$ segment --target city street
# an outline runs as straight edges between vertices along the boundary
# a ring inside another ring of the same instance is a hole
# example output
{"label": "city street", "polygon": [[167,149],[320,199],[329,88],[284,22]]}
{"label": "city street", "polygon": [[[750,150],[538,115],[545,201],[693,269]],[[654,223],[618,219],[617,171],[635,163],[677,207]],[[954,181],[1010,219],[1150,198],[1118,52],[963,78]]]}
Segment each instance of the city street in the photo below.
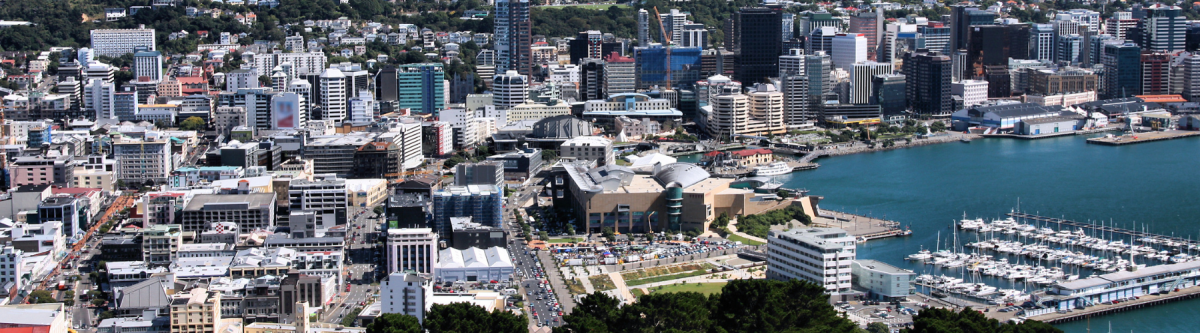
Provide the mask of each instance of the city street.
{"label": "city street", "polygon": [[348,260],[346,267],[347,274],[345,282],[351,287],[347,293],[345,285],[339,287],[339,293],[332,306],[322,320],[323,322],[338,323],[347,315],[355,309],[371,303],[371,298],[379,292],[377,283],[379,278],[376,274],[376,248],[372,235],[381,221],[376,218],[372,207],[352,207],[348,209],[346,244],[346,256]]}
{"label": "city street", "polygon": [[508,199],[506,207],[506,222],[504,228],[509,236],[509,242],[507,246],[515,266],[515,270],[513,279],[520,282],[518,291],[525,304],[523,309],[531,321],[531,331],[540,326],[558,326],[562,325],[560,313],[563,309],[562,305],[550,285],[542,264],[537,258],[536,251],[527,247],[522,236],[521,227],[515,223],[515,219],[511,211],[518,208],[524,203],[536,197],[543,187],[541,178],[536,176],[529,181],[527,186],[522,187]]}

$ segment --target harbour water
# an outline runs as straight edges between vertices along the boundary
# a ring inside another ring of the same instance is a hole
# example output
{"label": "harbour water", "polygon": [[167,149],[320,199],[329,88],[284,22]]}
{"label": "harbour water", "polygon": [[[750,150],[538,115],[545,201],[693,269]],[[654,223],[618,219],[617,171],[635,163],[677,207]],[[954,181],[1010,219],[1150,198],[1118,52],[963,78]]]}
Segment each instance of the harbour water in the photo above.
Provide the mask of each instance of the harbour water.
{"label": "harbour water", "polygon": [[[927,266],[904,260],[904,256],[937,245],[939,230],[944,242],[953,230],[949,226],[966,213],[968,217],[998,218],[1020,205],[1020,210],[1033,214],[1064,217],[1076,221],[1110,221],[1119,227],[1145,229],[1149,232],[1200,239],[1200,224],[1196,223],[1200,212],[1200,180],[1195,171],[1200,162],[1200,154],[1196,154],[1200,137],[1119,147],[1086,144],[1084,136],[1066,136],[1039,140],[983,139],[967,144],[950,143],[890,151],[820,159],[821,168],[778,177],[788,187],[809,189],[811,194],[824,196],[821,207],[897,221],[912,228],[914,236],[873,241],[860,245],[858,257],[880,260],[921,273],[940,273]],[[1114,332],[1200,332],[1194,321],[1200,314],[1200,300],[1191,300],[1091,319],[1092,330],[1107,329],[1110,321]],[[1085,332],[1089,324],[1086,320],[1059,325],[1067,332]]]}

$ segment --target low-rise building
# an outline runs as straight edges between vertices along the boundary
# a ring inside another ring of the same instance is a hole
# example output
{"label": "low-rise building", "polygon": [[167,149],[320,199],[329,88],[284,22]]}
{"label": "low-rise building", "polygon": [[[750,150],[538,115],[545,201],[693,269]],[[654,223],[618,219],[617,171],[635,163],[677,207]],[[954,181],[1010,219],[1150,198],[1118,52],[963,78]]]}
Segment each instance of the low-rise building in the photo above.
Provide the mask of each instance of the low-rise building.
{"label": "low-rise building", "polygon": [[221,195],[209,194],[195,195],[183,210],[181,223],[183,231],[202,232],[208,227],[211,222],[234,222],[244,231],[273,226],[275,218],[275,193],[252,193],[250,194],[227,194]]}
{"label": "low-rise building", "polygon": [[784,280],[797,279],[812,282],[821,286],[831,295],[847,294],[851,292],[851,282],[852,264],[856,258],[856,239],[840,228],[798,228],[785,231],[770,231],[768,235],[768,269],[766,275],[768,279]]}
{"label": "low-rise building", "polygon": [[519,150],[496,155],[488,156],[487,160],[501,162],[504,168],[504,177],[508,180],[523,180],[538,172],[542,167],[544,163],[542,156],[542,149],[528,147]]}
{"label": "low-rise building", "polygon": [[397,313],[416,317],[418,321],[423,323],[425,312],[433,293],[430,280],[418,274],[410,272],[392,272],[380,287],[380,302],[382,313]]}
{"label": "low-rise building", "polygon": [[852,262],[852,281],[855,286],[868,291],[867,297],[888,301],[895,299],[905,299],[915,291],[914,282],[916,275],[912,270],[902,269],[876,260],[863,259]]}
{"label": "low-rise building", "polygon": [[564,158],[572,158],[576,160],[587,161],[594,161],[598,165],[609,165],[614,163],[613,141],[605,138],[596,136],[582,136],[565,141],[559,148],[559,157]]}
{"label": "low-rise building", "polygon": [[216,333],[221,319],[221,294],[216,292],[210,292],[205,288],[195,288],[184,294],[176,294],[171,304],[171,333]]}
{"label": "low-rise building", "polygon": [[438,260],[438,235],[428,228],[410,228],[408,229],[387,229],[387,234],[385,260],[389,273],[411,271],[419,273],[430,274],[434,273],[434,268]]}
{"label": "low-rise building", "polygon": [[515,268],[508,251],[502,246],[497,246],[484,249],[472,247],[465,250],[450,248],[444,249],[439,252],[439,261],[435,270],[437,282],[483,282],[494,281],[505,282],[510,281]]}

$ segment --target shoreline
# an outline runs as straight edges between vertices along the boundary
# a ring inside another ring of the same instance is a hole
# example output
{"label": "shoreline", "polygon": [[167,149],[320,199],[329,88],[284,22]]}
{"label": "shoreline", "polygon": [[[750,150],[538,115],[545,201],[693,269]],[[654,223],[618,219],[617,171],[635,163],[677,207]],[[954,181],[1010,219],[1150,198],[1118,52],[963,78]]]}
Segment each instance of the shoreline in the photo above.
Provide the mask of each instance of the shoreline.
{"label": "shoreline", "polygon": [[843,147],[840,145],[835,145],[836,150],[828,150],[824,148],[817,151],[818,155],[811,160],[829,157],[841,156],[864,153],[878,152],[916,147],[954,142],[961,142],[961,138],[967,138],[971,140],[982,138],[981,136],[970,134],[951,134],[944,136],[939,136],[934,138],[920,139],[914,139],[912,143],[908,143],[903,140],[898,140],[894,146],[884,148],[881,144],[877,144],[875,148],[871,148],[864,144],[857,142],[852,142],[849,147]]}

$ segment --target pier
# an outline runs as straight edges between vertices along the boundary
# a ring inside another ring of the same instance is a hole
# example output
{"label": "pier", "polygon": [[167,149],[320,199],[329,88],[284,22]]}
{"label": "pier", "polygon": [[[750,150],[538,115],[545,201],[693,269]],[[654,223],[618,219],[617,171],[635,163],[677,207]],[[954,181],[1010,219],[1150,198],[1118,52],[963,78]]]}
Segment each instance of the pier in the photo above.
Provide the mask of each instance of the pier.
{"label": "pier", "polygon": [[1200,136],[1200,131],[1168,130],[1170,131],[1136,133],[1110,137],[1101,137],[1088,139],[1087,143],[1115,146],[1167,140],[1197,136]]}
{"label": "pier", "polygon": [[836,227],[847,231],[847,233],[862,240],[871,240],[891,237],[906,236],[911,235],[911,230],[901,229],[899,222],[840,212],[830,210],[820,209],[818,213],[813,218],[813,226],[820,227]]}
{"label": "pier", "polygon": [[1089,223],[1081,222],[1017,212],[1013,212],[1005,215],[1018,219],[1027,221],[1030,220],[1049,224],[1050,223],[1079,228],[1086,228],[1100,232],[1132,236],[1139,240],[1146,238],[1176,242],[1182,244],[1179,246],[1191,245],[1195,245],[1197,242],[1185,238],[1155,234],[1151,233],[1121,228],[1113,227],[1109,225],[1100,225]]}
{"label": "pier", "polygon": [[1054,324],[1088,319],[1092,317],[1097,317],[1115,313],[1139,309],[1184,300],[1192,299],[1200,297],[1200,287],[1192,287],[1173,292],[1157,295],[1145,295],[1141,296],[1137,299],[1116,304],[1101,304],[1093,306],[1083,310],[1074,310],[1067,312],[1052,312],[1028,317],[1027,319],[1042,321],[1050,324]]}

